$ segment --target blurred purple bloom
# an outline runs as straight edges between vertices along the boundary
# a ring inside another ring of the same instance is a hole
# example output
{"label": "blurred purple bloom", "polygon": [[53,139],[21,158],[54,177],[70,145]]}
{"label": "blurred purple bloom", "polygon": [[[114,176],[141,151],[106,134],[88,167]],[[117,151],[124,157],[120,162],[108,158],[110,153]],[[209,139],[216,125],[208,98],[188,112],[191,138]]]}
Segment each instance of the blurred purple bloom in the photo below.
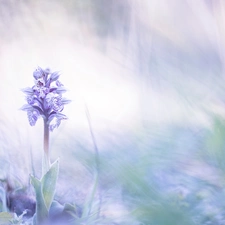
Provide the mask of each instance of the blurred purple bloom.
{"label": "blurred purple bloom", "polygon": [[[21,109],[27,112],[29,122],[31,126],[34,126],[41,115],[46,121],[51,131],[58,127],[63,119],[67,119],[65,115],[60,112],[64,109],[64,105],[69,103],[70,101],[66,99],[62,98],[62,94],[66,92],[66,89],[64,88],[62,83],[58,80],[60,75],[56,72],[51,73],[49,69],[43,70],[40,66],[33,73],[34,81],[35,85],[32,88],[28,87],[21,90],[26,94],[26,98],[27,104],[22,107]],[[55,87],[53,83],[55,83]]]}

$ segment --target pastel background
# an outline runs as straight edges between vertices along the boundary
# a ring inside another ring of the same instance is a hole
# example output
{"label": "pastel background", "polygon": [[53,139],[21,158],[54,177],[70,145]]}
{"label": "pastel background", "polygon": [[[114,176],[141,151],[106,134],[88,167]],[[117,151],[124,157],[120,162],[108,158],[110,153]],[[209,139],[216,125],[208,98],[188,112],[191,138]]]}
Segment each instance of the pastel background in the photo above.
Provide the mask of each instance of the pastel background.
{"label": "pastel background", "polygon": [[[225,34],[224,28],[225,6],[223,1],[204,0],[200,1],[188,0],[181,1],[177,0],[74,0],[54,1],[0,0],[0,162],[1,177],[7,176],[14,181],[15,185],[29,185],[29,173],[40,174],[43,138],[42,121],[39,119],[35,127],[30,127],[25,112],[18,110],[25,102],[24,96],[20,89],[33,86],[33,72],[37,66],[61,72],[60,80],[68,90],[65,96],[73,101],[63,110],[69,119],[62,122],[61,126],[51,134],[50,141],[51,156],[52,160],[60,158],[60,173],[56,197],[62,201],[72,201],[81,205],[93,181],[93,173],[95,169],[94,148],[85,111],[85,105],[89,108],[92,126],[100,155],[100,187],[102,198],[101,215],[119,224],[177,224],[172,220],[180,214],[184,224],[220,224],[224,219],[224,205],[219,200],[224,199],[225,145],[224,100],[225,88],[224,70]],[[179,204],[173,205],[171,199],[179,199]],[[180,208],[180,204],[187,204],[186,208]]]}

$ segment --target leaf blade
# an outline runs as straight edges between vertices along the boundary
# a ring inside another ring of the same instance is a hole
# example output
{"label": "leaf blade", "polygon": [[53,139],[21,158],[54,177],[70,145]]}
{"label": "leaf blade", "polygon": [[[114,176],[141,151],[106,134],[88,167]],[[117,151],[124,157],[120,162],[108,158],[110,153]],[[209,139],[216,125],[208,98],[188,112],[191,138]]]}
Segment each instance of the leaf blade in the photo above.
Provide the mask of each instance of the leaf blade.
{"label": "leaf blade", "polygon": [[49,210],[54,197],[56,184],[58,176],[59,167],[59,163],[57,159],[51,166],[49,170],[43,177],[41,180],[42,186],[42,190],[44,199],[47,209],[48,210]]}
{"label": "leaf blade", "polygon": [[46,205],[42,191],[42,186],[41,181],[36,178],[33,176],[31,176],[31,183],[33,186],[35,190],[36,198],[36,216],[37,224],[40,224],[47,219],[48,215],[48,211]]}

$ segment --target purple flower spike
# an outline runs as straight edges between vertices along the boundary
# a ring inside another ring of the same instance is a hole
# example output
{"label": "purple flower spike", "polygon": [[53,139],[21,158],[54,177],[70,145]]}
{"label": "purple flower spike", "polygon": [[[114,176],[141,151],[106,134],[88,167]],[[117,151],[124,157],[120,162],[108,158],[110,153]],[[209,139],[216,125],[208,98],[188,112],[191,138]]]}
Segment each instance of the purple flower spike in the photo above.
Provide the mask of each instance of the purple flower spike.
{"label": "purple flower spike", "polygon": [[62,98],[62,94],[67,91],[66,90],[61,82],[58,80],[60,76],[58,72],[53,72],[51,73],[49,69],[44,70],[39,66],[33,73],[34,81],[35,85],[31,88],[29,87],[21,90],[26,94],[26,98],[27,104],[22,107],[21,109],[27,112],[29,122],[31,126],[34,126],[41,115],[48,125],[50,131],[52,131],[59,126],[62,120],[67,119],[65,115],[61,113],[64,108],[64,105],[69,103],[71,101],[66,99]]}

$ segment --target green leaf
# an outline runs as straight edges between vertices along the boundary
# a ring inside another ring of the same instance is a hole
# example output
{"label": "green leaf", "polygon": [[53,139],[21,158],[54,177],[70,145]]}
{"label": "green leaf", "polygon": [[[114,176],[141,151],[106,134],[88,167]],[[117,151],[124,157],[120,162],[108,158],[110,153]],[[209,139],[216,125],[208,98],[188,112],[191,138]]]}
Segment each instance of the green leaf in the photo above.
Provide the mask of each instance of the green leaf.
{"label": "green leaf", "polygon": [[9,225],[12,223],[9,221],[15,217],[10,213],[6,212],[1,212],[0,215],[0,225]]}
{"label": "green leaf", "polygon": [[48,210],[49,210],[53,200],[56,186],[56,184],[58,176],[59,168],[59,163],[57,159],[51,166],[49,170],[43,177],[41,180],[42,188],[43,195],[47,209]]}
{"label": "green leaf", "polygon": [[69,214],[75,218],[79,218],[77,213],[77,209],[76,206],[69,203],[65,203],[64,205],[63,212],[65,212]]}
{"label": "green leaf", "polygon": [[36,220],[37,224],[40,224],[47,219],[48,215],[48,211],[46,206],[42,191],[42,185],[41,181],[36,178],[32,176],[31,177],[31,183],[33,186],[35,190],[36,198]]}
{"label": "green leaf", "polygon": [[70,211],[76,213],[77,209],[76,211],[76,206],[69,203],[65,203],[64,206],[64,207],[63,211],[67,212],[65,211]]}
{"label": "green leaf", "polygon": [[36,224],[40,224],[47,220],[48,218],[49,210],[53,200],[55,191],[56,183],[58,175],[59,168],[59,164],[58,159],[57,161],[53,163],[47,173],[43,176],[41,180],[39,180],[33,176],[31,176],[31,183],[33,186],[35,190],[36,198],[36,214],[34,219],[34,223]]}

